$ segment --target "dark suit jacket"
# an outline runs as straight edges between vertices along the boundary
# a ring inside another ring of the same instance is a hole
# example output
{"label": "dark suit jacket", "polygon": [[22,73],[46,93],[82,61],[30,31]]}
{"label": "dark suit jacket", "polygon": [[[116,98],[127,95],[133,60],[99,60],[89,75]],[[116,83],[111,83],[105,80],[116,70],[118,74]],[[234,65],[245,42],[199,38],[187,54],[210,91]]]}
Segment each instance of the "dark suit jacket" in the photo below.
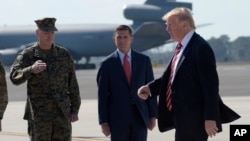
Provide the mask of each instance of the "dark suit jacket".
{"label": "dark suit jacket", "polygon": [[131,120],[131,112],[132,102],[134,101],[147,128],[149,121],[150,117],[157,117],[157,100],[156,98],[145,101],[139,98],[137,94],[138,89],[142,86],[146,84],[154,79],[151,64],[149,57],[142,54],[138,52],[131,50],[131,54],[132,58],[131,62],[132,68],[132,73],[131,86],[129,85],[121,62],[117,51],[114,52],[105,59],[102,63],[100,67],[97,75],[98,93],[98,104],[99,124],[106,123],[110,124],[111,128],[118,129],[124,126],[128,126]]}
{"label": "dark suit jacket", "polygon": [[173,108],[173,112],[169,112],[166,106],[166,91],[167,81],[169,77],[171,62],[164,73],[160,78],[153,81],[149,84],[150,89],[153,96],[159,95],[158,120],[158,126],[160,131],[163,132],[174,128],[185,129],[189,130],[190,127],[195,128],[194,124],[195,125],[200,128],[202,125],[204,128],[204,120],[216,120],[217,126],[220,132],[222,130],[221,123],[225,123],[233,121],[239,118],[240,116],[228,107],[224,105],[219,95],[219,82],[218,75],[216,69],[216,63],[213,51],[209,45],[202,37],[195,33],[187,45],[181,57],[176,69],[176,74],[172,84],[172,93],[171,95]]}

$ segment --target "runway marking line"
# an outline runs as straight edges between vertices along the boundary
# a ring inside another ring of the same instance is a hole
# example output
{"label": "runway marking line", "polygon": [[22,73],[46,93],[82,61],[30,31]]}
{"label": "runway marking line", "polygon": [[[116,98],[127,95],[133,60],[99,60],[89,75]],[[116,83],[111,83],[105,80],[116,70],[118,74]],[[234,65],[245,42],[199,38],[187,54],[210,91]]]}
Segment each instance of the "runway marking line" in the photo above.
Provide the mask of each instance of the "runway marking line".
{"label": "runway marking line", "polygon": [[[28,137],[28,134],[26,133],[10,132],[1,132],[0,130],[0,135],[3,135],[16,136]],[[94,139],[88,139],[83,137],[79,138],[81,137],[72,137],[72,140],[75,141],[102,141],[104,140]]]}

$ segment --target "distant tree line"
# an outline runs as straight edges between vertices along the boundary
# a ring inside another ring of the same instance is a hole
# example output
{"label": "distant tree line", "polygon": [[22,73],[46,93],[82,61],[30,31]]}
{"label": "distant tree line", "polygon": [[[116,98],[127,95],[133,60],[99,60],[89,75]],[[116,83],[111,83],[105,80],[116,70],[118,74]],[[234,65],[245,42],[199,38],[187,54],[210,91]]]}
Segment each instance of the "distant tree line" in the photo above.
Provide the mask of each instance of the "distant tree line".
{"label": "distant tree line", "polygon": [[212,38],[208,40],[209,43],[214,51],[217,62],[243,62],[250,61],[250,37],[239,37],[233,41],[230,41],[230,39],[227,35],[223,35],[217,39],[216,38]]}
{"label": "distant tree line", "polygon": [[[216,38],[212,37],[211,39],[207,40],[214,52],[215,56],[217,62],[250,62],[250,37],[239,37],[233,41],[230,41],[230,39],[227,35],[223,35],[218,38]],[[173,54],[173,50],[162,51],[161,47],[157,49],[159,50],[157,51],[153,50],[155,51],[150,50],[145,52],[145,54],[149,55],[151,59],[154,63],[160,64],[164,64],[168,63],[171,58]]]}

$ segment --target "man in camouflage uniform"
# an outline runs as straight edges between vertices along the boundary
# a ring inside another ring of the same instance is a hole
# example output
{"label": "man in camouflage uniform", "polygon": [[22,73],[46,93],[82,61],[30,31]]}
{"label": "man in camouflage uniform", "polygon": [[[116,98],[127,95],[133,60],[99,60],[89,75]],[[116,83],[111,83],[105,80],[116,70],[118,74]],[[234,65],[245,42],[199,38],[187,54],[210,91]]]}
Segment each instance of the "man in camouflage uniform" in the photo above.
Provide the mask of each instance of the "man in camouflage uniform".
{"label": "man in camouflage uniform", "polygon": [[7,86],[5,75],[5,71],[3,66],[1,62],[0,63],[0,133],[2,130],[1,125],[1,121],[3,118],[4,113],[6,109],[8,103],[8,99]]}
{"label": "man in camouflage uniform", "polygon": [[35,44],[25,49],[19,54],[11,67],[10,74],[10,78],[13,84],[18,85],[24,83],[27,79],[27,92],[28,98],[27,105],[31,112],[34,132],[35,138],[36,141],[71,141],[72,130],[71,123],[78,120],[78,114],[81,102],[78,84],[74,68],[74,65],[72,57],[66,49],[54,43],[55,32],[57,29],[55,25],[56,18],[43,18],[35,21],[38,27],[36,34],[39,40]]}

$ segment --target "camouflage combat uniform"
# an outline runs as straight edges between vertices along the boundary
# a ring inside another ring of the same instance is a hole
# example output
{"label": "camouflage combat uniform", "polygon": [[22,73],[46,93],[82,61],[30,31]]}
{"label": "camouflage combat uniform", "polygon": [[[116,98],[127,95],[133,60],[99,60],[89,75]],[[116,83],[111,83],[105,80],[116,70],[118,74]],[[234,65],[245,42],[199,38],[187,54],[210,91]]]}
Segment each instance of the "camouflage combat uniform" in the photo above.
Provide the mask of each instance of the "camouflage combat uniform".
{"label": "camouflage combat uniform", "polygon": [[27,124],[28,128],[27,131],[30,138],[30,141],[35,141],[35,136],[33,126],[33,121],[34,123],[32,116],[32,110],[29,108],[31,107],[30,103],[30,99],[28,97],[26,103],[25,107],[25,111],[23,119],[26,120],[27,120],[28,126]]}
{"label": "camouflage combat uniform", "polygon": [[[52,132],[56,131],[60,135],[53,135],[52,139],[56,140],[71,141],[71,129],[70,114],[77,114],[79,110],[81,102],[79,91],[79,88],[74,68],[73,60],[71,56],[68,51],[64,48],[54,44],[49,51],[41,50],[37,43],[32,46],[25,49],[19,54],[11,67],[10,74],[10,78],[13,84],[18,85],[23,83],[27,81],[27,91],[28,101],[26,106],[26,110],[31,110],[24,113],[31,113],[32,120],[34,121],[34,133],[36,137],[36,141],[44,140],[49,141],[51,140]],[[37,60],[41,60],[47,64],[46,70],[37,74],[31,73],[31,67],[33,63],[37,61]],[[51,129],[50,124],[52,124],[54,129]],[[48,132],[51,134],[44,134]]]}
{"label": "camouflage combat uniform", "polygon": [[3,66],[1,62],[0,63],[0,132],[1,130],[1,121],[3,117],[5,111],[8,103],[8,98],[7,87],[5,75],[5,71]]}

